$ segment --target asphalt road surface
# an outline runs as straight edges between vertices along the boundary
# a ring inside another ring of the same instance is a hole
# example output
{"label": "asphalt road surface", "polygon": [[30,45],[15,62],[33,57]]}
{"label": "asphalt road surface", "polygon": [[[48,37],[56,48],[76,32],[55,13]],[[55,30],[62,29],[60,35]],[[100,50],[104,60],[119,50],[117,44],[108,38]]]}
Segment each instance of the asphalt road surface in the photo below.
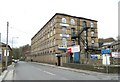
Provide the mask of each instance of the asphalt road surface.
{"label": "asphalt road surface", "polygon": [[114,80],[118,80],[116,79],[118,78],[113,75],[99,74],[99,73],[94,75],[94,74],[91,73],[91,74],[82,73],[78,72],[71,71],[62,69],[58,69],[57,67],[53,68],[53,67],[41,65],[36,63],[26,62],[21,62],[21,61],[17,63],[15,67],[14,76],[14,80],[112,80],[110,79]]}

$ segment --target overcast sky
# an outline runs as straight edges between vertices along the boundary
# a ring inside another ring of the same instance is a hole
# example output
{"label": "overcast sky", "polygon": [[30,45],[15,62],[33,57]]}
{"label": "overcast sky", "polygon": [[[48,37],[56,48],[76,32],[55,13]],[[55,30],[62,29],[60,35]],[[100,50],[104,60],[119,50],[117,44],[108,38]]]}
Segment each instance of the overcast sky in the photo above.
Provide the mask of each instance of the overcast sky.
{"label": "overcast sky", "polygon": [[[118,34],[118,1],[120,0],[0,0],[0,32],[2,36],[2,42],[6,43],[6,37],[7,31],[6,33],[7,27],[7,21],[9,21],[9,45],[12,45],[12,37],[14,37],[13,40],[13,47],[18,47],[27,44],[31,44],[31,39],[40,29],[55,13],[63,13],[75,16],[88,18],[90,19],[97,20],[98,22],[98,37],[101,38],[105,38],[112,37],[116,38]],[[19,37],[20,38],[15,38],[15,37]]]}

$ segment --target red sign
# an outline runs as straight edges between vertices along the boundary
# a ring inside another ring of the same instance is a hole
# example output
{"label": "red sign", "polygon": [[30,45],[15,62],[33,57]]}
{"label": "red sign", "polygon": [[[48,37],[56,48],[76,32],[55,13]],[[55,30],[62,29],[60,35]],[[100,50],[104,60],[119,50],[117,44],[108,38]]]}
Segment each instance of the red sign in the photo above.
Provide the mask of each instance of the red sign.
{"label": "red sign", "polygon": [[67,48],[67,52],[70,53],[72,52],[72,49],[71,48]]}

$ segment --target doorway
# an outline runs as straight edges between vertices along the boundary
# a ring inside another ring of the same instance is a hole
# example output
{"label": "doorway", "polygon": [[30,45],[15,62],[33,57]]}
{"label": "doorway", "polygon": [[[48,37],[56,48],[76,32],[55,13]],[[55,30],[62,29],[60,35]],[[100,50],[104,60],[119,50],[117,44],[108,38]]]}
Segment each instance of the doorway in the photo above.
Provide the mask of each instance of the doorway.
{"label": "doorway", "polygon": [[73,63],[73,53],[70,53],[70,63]]}
{"label": "doorway", "polygon": [[60,56],[56,57],[58,58],[58,66],[62,65],[61,64],[61,61]]}

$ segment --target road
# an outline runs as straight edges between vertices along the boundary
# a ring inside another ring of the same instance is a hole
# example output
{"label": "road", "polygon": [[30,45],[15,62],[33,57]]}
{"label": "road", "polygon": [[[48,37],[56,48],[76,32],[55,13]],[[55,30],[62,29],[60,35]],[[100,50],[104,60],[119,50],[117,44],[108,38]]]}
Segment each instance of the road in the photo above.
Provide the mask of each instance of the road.
{"label": "road", "polygon": [[96,74],[89,74],[77,72],[66,70],[62,69],[58,69],[57,66],[53,68],[53,67],[41,65],[37,63],[25,62],[21,62],[21,61],[17,63],[15,67],[14,76],[14,80],[106,80],[117,79],[116,77],[112,76],[112,77],[108,75],[104,74],[98,74],[100,73]]}

